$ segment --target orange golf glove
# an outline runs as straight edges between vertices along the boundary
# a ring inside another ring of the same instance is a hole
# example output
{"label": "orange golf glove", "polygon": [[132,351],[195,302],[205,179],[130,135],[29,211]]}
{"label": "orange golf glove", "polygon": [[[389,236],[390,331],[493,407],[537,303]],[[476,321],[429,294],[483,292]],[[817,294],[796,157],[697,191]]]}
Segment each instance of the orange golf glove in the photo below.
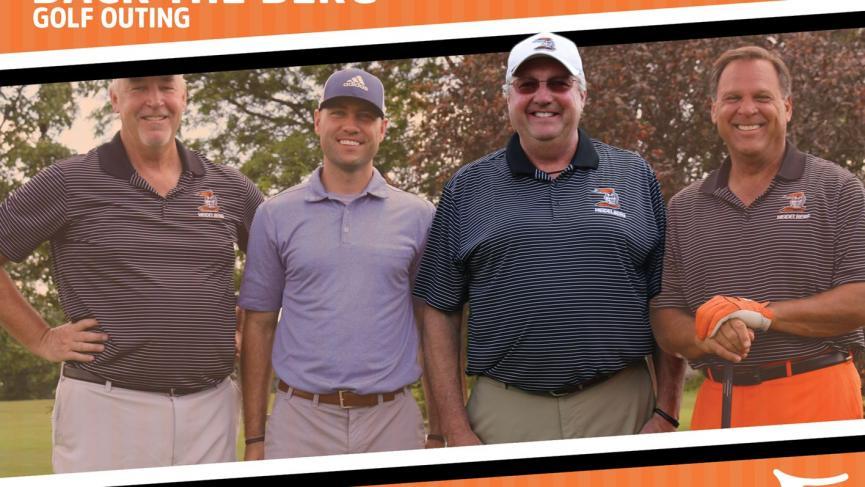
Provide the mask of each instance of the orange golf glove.
{"label": "orange golf glove", "polygon": [[745,298],[722,296],[718,295],[705,302],[697,309],[695,323],[697,337],[701,340],[714,336],[722,325],[727,321],[734,318],[742,320],[751,330],[764,331],[770,327],[774,314],[772,310],[768,308],[768,302],[762,303]]}

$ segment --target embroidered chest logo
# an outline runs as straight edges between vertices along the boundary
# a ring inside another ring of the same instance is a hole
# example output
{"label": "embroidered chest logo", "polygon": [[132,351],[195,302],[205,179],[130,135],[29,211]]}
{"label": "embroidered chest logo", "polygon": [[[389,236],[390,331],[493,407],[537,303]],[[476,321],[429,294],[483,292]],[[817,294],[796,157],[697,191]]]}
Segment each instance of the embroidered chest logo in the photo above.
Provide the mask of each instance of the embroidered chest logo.
{"label": "embroidered chest logo", "polygon": [[619,201],[620,201],[619,195],[614,188],[604,187],[602,188],[595,188],[591,193],[602,195],[603,199],[604,200],[596,202],[594,210],[597,213],[611,214],[619,217],[626,218],[626,213],[619,211],[620,207]]}
{"label": "embroidered chest logo", "polygon": [[203,204],[198,207],[198,216],[206,218],[224,218],[224,214],[220,213],[220,209],[218,205],[218,198],[213,190],[206,190],[198,193],[196,195],[203,197]]}
{"label": "embroidered chest logo", "polygon": [[542,37],[534,40],[533,42],[536,44],[535,50],[546,50],[555,51],[555,45],[554,41],[550,38],[546,37]]}
{"label": "embroidered chest logo", "polygon": [[810,218],[810,214],[807,211],[805,204],[807,198],[805,192],[791,192],[784,196],[788,201],[787,205],[782,208],[777,216],[777,219],[782,220],[800,220]]}

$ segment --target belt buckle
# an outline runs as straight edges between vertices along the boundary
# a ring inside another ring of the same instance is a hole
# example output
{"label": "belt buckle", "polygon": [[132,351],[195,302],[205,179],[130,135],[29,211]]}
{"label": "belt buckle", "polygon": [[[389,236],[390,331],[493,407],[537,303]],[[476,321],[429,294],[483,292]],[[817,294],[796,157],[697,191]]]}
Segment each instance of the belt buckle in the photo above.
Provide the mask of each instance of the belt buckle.
{"label": "belt buckle", "polygon": [[344,390],[338,390],[339,404],[340,408],[345,409],[352,409],[355,407],[348,405],[345,404],[345,398],[343,394],[343,393],[350,392],[352,391]]}
{"label": "belt buckle", "polygon": [[564,397],[579,391],[583,388],[578,385],[570,390],[565,389],[561,389],[550,391],[548,391],[548,394],[553,397],[558,398]]}
{"label": "belt buckle", "polygon": [[763,381],[762,375],[759,367],[754,367],[750,370],[746,369],[746,373],[748,378],[748,383],[745,385],[760,385]]}

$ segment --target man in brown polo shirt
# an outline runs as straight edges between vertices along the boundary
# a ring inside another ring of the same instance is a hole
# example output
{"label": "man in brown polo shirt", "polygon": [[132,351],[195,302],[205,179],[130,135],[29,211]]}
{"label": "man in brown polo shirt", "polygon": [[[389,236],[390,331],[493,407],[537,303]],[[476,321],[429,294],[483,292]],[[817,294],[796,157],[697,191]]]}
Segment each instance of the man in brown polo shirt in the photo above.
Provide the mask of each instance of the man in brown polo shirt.
{"label": "man in brown polo shirt", "polygon": [[688,186],[670,201],[662,291],[653,301],[652,324],[659,343],[665,350],[683,355],[708,376],[699,392],[692,422],[694,429],[717,428],[720,424],[722,367],[734,362],[732,427],[862,418],[861,381],[850,359],[850,351],[863,346],[865,283],[865,192],[860,181],[837,165],[797,150],[785,136],[793,109],[789,71],[779,57],[759,47],[749,46],[725,52],[715,63],[711,80],[712,119],[728,149],[729,158],[705,179]]}
{"label": "man in brown polo shirt", "polygon": [[264,198],[252,182],[235,169],[210,162],[175,139],[186,104],[186,87],[181,75],[115,79],[109,90],[111,103],[121,122],[121,130],[111,141],[83,154],[52,164],[0,203],[0,266],[8,260],[20,262],[45,240],[51,243],[52,273],[68,323],[52,327],[25,301],[6,272],[0,267],[0,324],[33,353],[52,362],[65,361],[57,389],[53,418],[53,465],[56,473],[227,461],[235,460],[238,390],[229,377],[234,365],[236,324],[234,288],[235,244],[244,250],[254,211]]}

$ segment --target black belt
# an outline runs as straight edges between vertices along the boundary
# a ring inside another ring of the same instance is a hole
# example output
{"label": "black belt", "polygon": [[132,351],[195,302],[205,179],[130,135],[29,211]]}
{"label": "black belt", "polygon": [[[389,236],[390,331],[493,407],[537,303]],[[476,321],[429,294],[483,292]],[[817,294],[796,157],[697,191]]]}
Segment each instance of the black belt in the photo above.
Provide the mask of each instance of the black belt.
{"label": "black belt", "polygon": [[[834,351],[820,355],[799,360],[793,360],[769,365],[747,366],[734,366],[733,384],[739,386],[746,386],[757,385],[763,382],[791,376],[817,370],[842,363],[851,360],[851,355],[844,352]],[[703,369],[703,373],[710,379],[716,382],[720,382],[724,372],[722,367],[708,367]]]}
{"label": "black belt", "polygon": [[63,366],[63,376],[67,378],[104,385],[110,382],[111,387],[147,392],[161,393],[173,396],[181,396],[200,392],[215,387],[219,384],[210,384],[202,386],[177,388],[153,387],[126,384],[120,382],[110,381],[84,369],[74,368]]}
{"label": "black belt", "polygon": [[570,384],[554,390],[541,391],[533,390],[527,390],[514,385],[505,383],[489,377],[491,379],[504,384],[505,388],[513,388],[518,389],[524,392],[545,396],[562,397],[578,392],[599,384],[609,379],[615,375],[615,373],[611,374],[601,374],[579,384]]}

